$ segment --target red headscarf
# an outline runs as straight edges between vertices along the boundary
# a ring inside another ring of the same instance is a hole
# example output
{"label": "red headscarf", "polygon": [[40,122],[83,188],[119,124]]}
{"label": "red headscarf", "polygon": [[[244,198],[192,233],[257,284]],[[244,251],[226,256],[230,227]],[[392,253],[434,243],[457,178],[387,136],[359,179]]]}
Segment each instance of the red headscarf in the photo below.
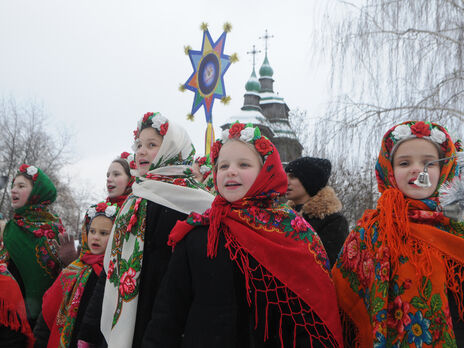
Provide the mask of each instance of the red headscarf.
{"label": "red headscarf", "polygon": [[[277,296],[280,302],[289,303],[293,295],[292,304],[298,303],[291,314],[281,312],[281,316],[293,316],[296,324],[304,327],[313,340],[323,337],[331,343],[330,347],[342,347],[341,328],[334,286],[330,276],[328,259],[319,237],[307,222],[286,205],[279,204],[276,199],[285,193],[287,188],[287,179],[277,151],[273,144],[259,133],[259,129],[251,126],[235,123],[229,131],[229,138],[239,138],[253,144],[264,159],[264,164],[252,186],[243,198],[232,203],[217,195],[211,208],[202,215],[193,213],[183,222],[178,222],[171,233],[169,243],[173,246],[196,226],[209,224],[207,253],[212,259],[216,255],[218,235],[222,232],[227,240],[226,245],[232,258],[243,273],[246,281],[248,302],[252,302],[249,296],[250,289]],[[223,142],[218,140],[213,146],[211,157],[215,163]],[[252,256],[258,263],[258,267],[252,269],[249,261]],[[307,317],[314,317],[312,322],[306,321]],[[266,289],[262,289],[263,284],[267,284]],[[217,189],[216,173],[214,177]]]}
{"label": "red headscarf", "polygon": [[21,291],[16,281],[12,276],[7,269],[6,263],[0,263],[0,325],[8,328],[14,331],[19,331],[27,337],[28,342],[27,347],[32,348],[34,343],[33,333],[32,332],[27,318],[25,305]]}
{"label": "red headscarf", "polygon": [[86,213],[81,243],[82,247],[79,258],[63,269],[58,278],[43,296],[42,313],[45,321],[50,330],[50,335],[47,348],[62,347],[67,347],[70,345],[76,319],[84,290],[88,280],[92,272],[99,276],[103,267],[103,262],[104,254],[96,255],[91,253],[90,249],[87,242],[87,235],[92,219],[98,216],[105,216],[113,221],[117,215],[118,211],[117,205],[112,205],[105,202],[101,202],[91,206]]}

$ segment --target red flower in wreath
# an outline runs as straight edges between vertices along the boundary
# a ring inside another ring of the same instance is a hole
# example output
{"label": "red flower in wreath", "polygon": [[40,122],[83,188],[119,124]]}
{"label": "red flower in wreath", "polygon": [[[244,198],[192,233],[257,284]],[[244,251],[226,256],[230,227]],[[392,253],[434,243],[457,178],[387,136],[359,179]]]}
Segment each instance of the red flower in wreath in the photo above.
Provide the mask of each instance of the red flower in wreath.
{"label": "red flower in wreath", "polygon": [[272,144],[269,140],[262,136],[260,139],[256,140],[255,145],[255,147],[262,156],[266,155],[271,152],[272,152],[273,148]]}
{"label": "red flower in wreath", "polygon": [[211,157],[213,162],[215,162],[218,156],[220,149],[222,145],[223,144],[219,141],[216,141],[213,145],[213,146],[211,150]]}
{"label": "red flower in wreath", "polygon": [[27,168],[30,166],[26,164],[22,164],[19,168],[19,170],[21,173],[25,173],[27,172]]}
{"label": "red flower in wreath", "polygon": [[173,183],[175,185],[183,186],[187,186],[187,184],[185,180],[186,179],[178,178],[174,180]]}
{"label": "red flower in wreath", "polygon": [[411,126],[411,130],[414,135],[418,137],[429,136],[430,136],[431,133],[429,125],[422,121],[420,121]]}
{"label": "red flower in wreath", "polygon": [[120,156],[122,159],[126,159],[131,155],[127,152],[124,152],[123,153],[122,152]]}
{"label": "red flower in wreath", "polygon": [[96,209],[97,212],[105,212],[105,211],[108,206],[105,202],[101,202],[97,204]]}
{"label": "red flower in wreath", "polygon": [[137,129],[133,131],[134,139],[134,140],[137,139],[138,135],[138,129]]}
{"label": "red flower in wreath", "polygon": [[17,225],[21,227],[24,226],[24,221],[22,220],[17,220]]}
{"label": "red flower in wreath", "polygon": [[163,124],[160,127],[160,135],[163,136],[167,133],[168,128],[168,124],[167,122]]}
{"label": "red flower in wreath", "polygon": [[132,169],[136,169],[136,165],[135,161],[131,161],[130,164],[130,168]]}
{"label": "red flower in wreath", "polygon": [[240,137],[241,130],[242,131],[245,127],[245,125],[240,123],[234,123],[231,127],[229,131],[229,138],[235,138]]}
{"label": "red flower in wreath", "polygon": [[153,113],[151,112],[147,112],[149,113],[144,114],[142,121],[144,123],[148,121],[149,117],[153,115]]}

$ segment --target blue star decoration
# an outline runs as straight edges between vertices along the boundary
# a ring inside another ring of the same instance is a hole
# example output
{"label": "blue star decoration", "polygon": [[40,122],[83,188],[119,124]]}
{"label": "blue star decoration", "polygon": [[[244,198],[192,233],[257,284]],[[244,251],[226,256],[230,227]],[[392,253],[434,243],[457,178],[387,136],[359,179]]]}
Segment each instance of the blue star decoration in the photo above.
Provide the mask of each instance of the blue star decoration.
{"label": "blue star decoration", "polygon": [[187,81],[184,85],[185,88],[195,93],[191,114],[193,115],[203,104],[207,123],[212,123],[212,109],[215,98],[221,99],[226,96],[224,81],[224,75],[231,64],[230,56],[223,54],[227,31],[224,31],[217,41],[214,43],[208,30],[204,30],[203,37],[202,47],[201,51],[189,50],[189,55],[194,71]]}

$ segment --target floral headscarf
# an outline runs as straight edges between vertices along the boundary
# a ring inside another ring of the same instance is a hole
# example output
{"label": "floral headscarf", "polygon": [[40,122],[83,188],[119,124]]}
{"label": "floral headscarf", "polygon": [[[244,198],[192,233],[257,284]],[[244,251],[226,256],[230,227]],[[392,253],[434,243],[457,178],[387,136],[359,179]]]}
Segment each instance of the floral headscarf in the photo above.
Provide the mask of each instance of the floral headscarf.
{"label": "floral headscarf", "polygon": [[146,222],[147,200],[165,207],[188,214],[193,211],[203,212],[210,207],[214,197],[203,189],[193,178],[191,167],[195,150],[187,133],[183,128],[168,120],[159,113],[145,113],[134,133],[136,145],[142,130],[148,127],[153,127],[163,138],[163,142],[148,171],[144,176],[140,176],[137,169],[133,171],[137,181],[133,185],[133,195],[129,196],[115,222],[110,239],[111,246],[106,251],[104,264],[108,277],[106,282],[102,317],[102,331],[109,346],[116,345],[123,347],[131,346],[132,342],[139,291],[140,274],[142,265]]}
{"label": "floral headscarf", "polygon": [[[216,162],[222,145],[230,139],[239,139],[254,146],[263,159],[264,164],[252,186],[242,199],[231,203],[218,194],[209,210],[202,215],[195,213],[191,214],[185,222],[178,222],[170,236],[170,245],[175,245],[196,226],[209,225],[207,243],[207,255],[213,259],[216,254],[219,233],[223,233],[226,239],[226,245],[238,267],[244,273],[248,303],[254,303],[254,291],[265,292],[267,298],[277,298],[280,304],[288,304],[289,312],[284,313],[279,309],[281,318],[291,316],[296,327],[303,327],[313,341],[320,341],[331,347],[342,347],[341,330],[334,288],[330,276],[328,259],[320,239],[308,223],[287,206],[278,203],[277,199],[287,191],[287,179],[276,148],[267,138],[262,136],[258,128],[236,122],[223,133],[223,137],[214,143],[211,154],[212,162]],[[254,269],[252,259],[256,259],[259,265]],[[264,320],[267,326],[267,317],[256,320]],[[273,306],[270,299],[266,306]],[[216,171],[214,177],[217,188]]]}
{"label": "floral headscarf", "polygon": [[103,267],[103,261],[104,255],[95,255],[91,253],[87,243],[87,235],[94,217],[103,216],[114,222],[118,212],[118,206],[110,203],[101,202],[92,206],[87,210],[85,219],[86,232],[82,234],[81,251],[79,258],[74,261],[61,272],[58,278],[45,294],[43,299],[42,312],[45,321],[50,330],[49,345],[56,347],[70,347],[76,319],[84,290],[90,276],[93,271],[98,277]]}
{"label": "floral headscarf", "polygon": [[17,175],[23,175],[33,181],[33,188],[25,205],[15,210],[15,216],[6,224],[4,235],[4,247],[19,271],[25,287],[25,303],[33,320],[37,317],[40,311],[43,294],[57,276],[60,270],[60,265],[56,251],[52,249],[50,241],[54,239],[58,241],[58,234],[65,231],[60,219],[49,211],[48,207],[56,198],[56,189],[49,177],[36,167],[24,164],[19,167]]}
{"label": "floral headscarf", "polygon": [[459,175],[459,169],[455,157],[442,165],[437,188],[430,198],[419,200],[408,198],[399,190],[394,177],[392,162],[393,153],[402,141],[414,138],[422,138],[433,142],[439,146],[445,157],[455,156],[456,148],[446,129],[436,124],[419,121],[408,121],[394,127],[384,135],[376,167],[377,182],[381,196],[375,210],[367,210],[347,238],[332,272],[336,286],[339,303],[344,315],[345,337],[351,337],[356,347],[413,346],[418,347],[455,346],[446,290],[451,290],[458,302],[461,319],[463,312],[462,289],[464,257],[462,253],[464,246],[464,231],[463,224],[449,219],[436,209],[439,203],[437,195],[441,185]]}

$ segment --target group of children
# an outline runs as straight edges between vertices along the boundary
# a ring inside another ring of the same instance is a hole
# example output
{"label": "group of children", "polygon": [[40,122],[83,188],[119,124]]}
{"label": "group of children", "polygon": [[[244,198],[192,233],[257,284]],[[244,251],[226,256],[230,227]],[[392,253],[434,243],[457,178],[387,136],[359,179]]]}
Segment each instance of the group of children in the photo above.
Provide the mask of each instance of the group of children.
{"label": "group of children", "polygon": [[[134,135],[134,156],[126,153],[110,164],[107,177],[108,199],[89,208],[84,221],[80,254],[71,264],[65,266],[60,258],[59,236],[64,230],[59,219],[47,210],[57,195],[54,186],[41,170],[33,166],[22,165],[13,182],[11,193],[15,216],[6,225],[0,260],[0,347],[268,347],[458,347],[464,343],[462,336],[463,304],[464,224],[446,217],[440,210],[438,194],[441,187],[460,177],[455,145],[446,130],[438,124],[412,121],[392,127],[384,136],[376,170],[381,195],[376,209],[367,211],[347,237],[337,258],[330,261],[318,232],[304,219],[308,200],[293,209],[281,201],[286,192],[291,199],[294,185],[311,186],[294,164],[284,170],[276,147],[251,124],[233,123],[213,145],[209,157],[193,161],[195,151],[186,130],[157,113],[146,113],[138,123]],[[431,185],[425,188],[416,181],[427,164]],[[307,197],[317,195],[328,181],[309,173],[312,182],[326,181]],[[340,220],[338,210],[329,208],[320,216]],[[317,160],[322,168],[328,168],[324,160]],[[332,197],[330,189],[319,194]],[[321,235],[331,235],[331,230],[320,231]]]}

